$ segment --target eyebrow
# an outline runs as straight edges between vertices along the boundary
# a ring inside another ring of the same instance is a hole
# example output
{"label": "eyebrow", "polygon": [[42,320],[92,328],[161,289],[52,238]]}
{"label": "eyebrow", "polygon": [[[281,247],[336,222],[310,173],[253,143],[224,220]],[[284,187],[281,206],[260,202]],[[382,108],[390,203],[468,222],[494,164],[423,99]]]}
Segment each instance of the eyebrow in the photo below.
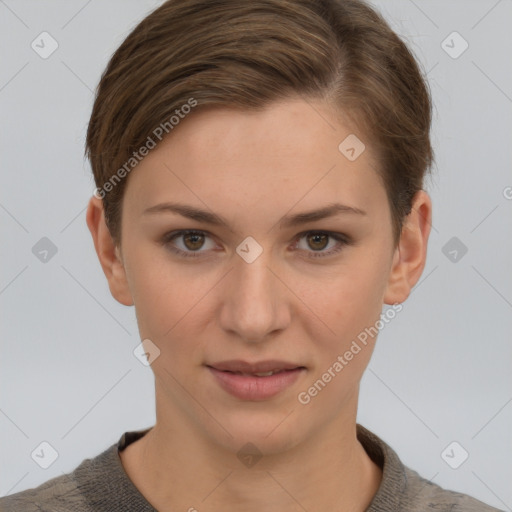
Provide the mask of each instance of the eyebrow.
{"label": "eyebrow", "polygon": [[[363,210],[358,208],[337,203],[333,203],[319,209],[299,213],[291,215],[286,215],[280,219],[279,224],[281,228],[286,227],[291,227],[307,223],[321,220],[341,214],[354,214],[366,217],[367,213]],[[175,213],[192,220],[209,224],[215,226],[229,227],[228,221],[221,216],[212,212],[188,205],[177,203],[168,202],[155,205],[143,211],[143,215],[168,212]]]}

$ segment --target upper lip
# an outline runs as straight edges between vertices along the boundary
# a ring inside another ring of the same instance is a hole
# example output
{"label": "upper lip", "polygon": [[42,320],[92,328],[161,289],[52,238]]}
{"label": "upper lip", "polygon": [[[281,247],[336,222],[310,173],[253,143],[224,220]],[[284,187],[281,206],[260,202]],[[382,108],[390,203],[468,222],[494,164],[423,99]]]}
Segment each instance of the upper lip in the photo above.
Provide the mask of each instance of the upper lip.
{"label": "upper lip", "polygon": [[248,373],[258,373],[269,372],[275,370],[292,370],[298,368],[305,368],[299,364],[277,360],[268,360],[252,363],[241,360],[228,360],[206,365],[221,371],[226,371]]}

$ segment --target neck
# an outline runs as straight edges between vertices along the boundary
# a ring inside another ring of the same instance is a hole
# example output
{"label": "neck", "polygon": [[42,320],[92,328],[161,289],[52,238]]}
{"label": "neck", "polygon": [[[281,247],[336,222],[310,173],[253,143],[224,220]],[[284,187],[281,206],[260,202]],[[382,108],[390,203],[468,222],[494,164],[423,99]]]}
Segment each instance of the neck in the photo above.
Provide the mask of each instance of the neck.
{"label": "neck", "polygon": [[335,418],[312,437],[283,452],[265,456],[244,466],[235,452],[220,447],[199,437],[197,432],[182,423],[160,421],[142,438],[121,452],[121,459],[128,476],[153,507],[162,512],[180,510],[216,511],[233,510],[277,512],[307,510],[366,511],[382,480],[382,471],[370,458],[356,437],[355,410],[351,419]]}

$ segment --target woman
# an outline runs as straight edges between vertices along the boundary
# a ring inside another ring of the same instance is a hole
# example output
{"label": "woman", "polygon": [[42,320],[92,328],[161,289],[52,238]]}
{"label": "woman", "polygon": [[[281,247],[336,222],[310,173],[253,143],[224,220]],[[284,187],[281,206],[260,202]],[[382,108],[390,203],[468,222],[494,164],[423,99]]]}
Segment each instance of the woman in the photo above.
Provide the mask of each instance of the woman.
{"label": "woman", "polygon": [[356,421],[359,385],[385,318],[381,309],[396,314],[423,273],[433,207],[422,182],[434,159],[430,142],[431,102],[427,85],[410,51],[377,13],[360,0],[259,0],[254,2],[186,0],[170,0],[146,17],[115,52],[99,84],[87,135],[87,148],[97,188],[87,210],[87,222],[113,297],[122,304],[135,307],[142,343],[140,352],[155,373],[157,423],[152,428],[123,434],[119,442],[66,475],[51,480],[39,487],[1,499],[2,510],[323,511],[496,510],[471,497],[443,489],[403,465],[393,449]]}

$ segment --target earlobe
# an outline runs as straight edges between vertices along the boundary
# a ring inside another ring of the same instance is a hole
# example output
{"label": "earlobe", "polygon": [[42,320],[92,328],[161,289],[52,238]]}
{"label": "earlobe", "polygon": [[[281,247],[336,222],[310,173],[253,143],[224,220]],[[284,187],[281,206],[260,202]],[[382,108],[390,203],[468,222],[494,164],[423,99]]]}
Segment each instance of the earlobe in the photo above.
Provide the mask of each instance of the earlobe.
{"label": "earlobe", "polygon": [[428,240],[431,227],[432,207],[430,198],[425,191],[421,190],[414,195],[411,211],[404,221],[399,243],[395,251],[384,298],[384,303],[390,305],[403,302],[408,298],[412,289],[418,281],[423,271],[426,261]]}
{"label": "earlobe", "polygon": [[97,255],[108,282],[111,293],[114,298],[123,305],[130,306],[134,304],[128,284],[125,268],[120,253],[119,248],[115,245],[107,226],[105,220],[103,205],[102,200],[93,195],[89,202],[86,217],[87,224],[92,236]]}

